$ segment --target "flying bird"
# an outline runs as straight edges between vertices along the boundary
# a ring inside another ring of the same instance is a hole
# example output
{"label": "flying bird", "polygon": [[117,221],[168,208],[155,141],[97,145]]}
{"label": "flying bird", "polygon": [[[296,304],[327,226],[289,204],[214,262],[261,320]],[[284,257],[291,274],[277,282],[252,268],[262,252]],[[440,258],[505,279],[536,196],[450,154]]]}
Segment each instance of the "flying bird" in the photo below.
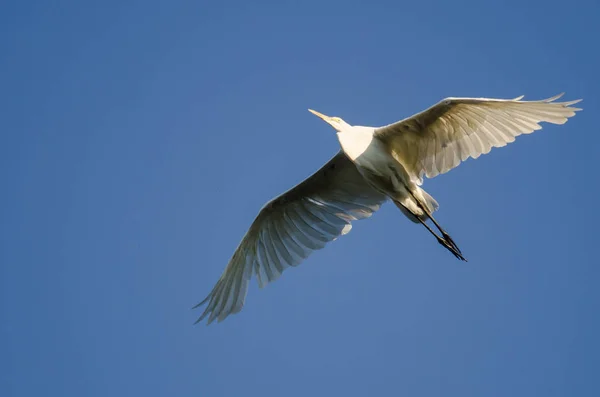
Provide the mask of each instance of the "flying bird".
{"label": "flying bird", "polygon": [[571,106],[581,101],[556,102],[563,94],[543,100],[524,101],[522,96],[513,99],[467,98],[450,97],[419,113],[400,121],[380,127],[353,126],[338,117],[330,117],[313,110],[308,110],[335,129],[341,148],[323,167],[299,184],[265,204],[242,239],[221,276],[208,296],[194,308],[208,304],[196,323],[208,316],[207,325],[215,320],[219,322],[242,309],[251,277],[256,274],[260,288],[277,279],[287,267],[298,265],[314,251],[322,248],[328,243],[349,232],[353,221],[370,217],[385,201],[392,201],[411,222],[423,225],[440,244],[460,260],[466,260],[458,246],[432,215],[438,208],[437,201],[421,187],[424,177],[431,178],[449,171],[470,157],[476,159],[481,155],[489,153],[492,147],[502,147],[514,141],[517,136],[541,129],[540,122],[563,124],[580,109]]}

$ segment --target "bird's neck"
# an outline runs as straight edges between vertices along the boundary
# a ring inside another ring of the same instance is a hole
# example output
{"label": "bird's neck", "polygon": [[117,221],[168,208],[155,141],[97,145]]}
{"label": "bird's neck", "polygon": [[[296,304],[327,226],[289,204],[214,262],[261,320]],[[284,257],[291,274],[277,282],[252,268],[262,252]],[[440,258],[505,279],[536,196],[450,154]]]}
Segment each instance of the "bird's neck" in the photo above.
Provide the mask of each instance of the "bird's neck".
{"label": "bird's neck", "polygon": [[338,139],[343,150],[350,159],[354,160],[364,153],[370,145],[373,139],[373,128],[367,127],[354,126],[354,127],[337,132]]}

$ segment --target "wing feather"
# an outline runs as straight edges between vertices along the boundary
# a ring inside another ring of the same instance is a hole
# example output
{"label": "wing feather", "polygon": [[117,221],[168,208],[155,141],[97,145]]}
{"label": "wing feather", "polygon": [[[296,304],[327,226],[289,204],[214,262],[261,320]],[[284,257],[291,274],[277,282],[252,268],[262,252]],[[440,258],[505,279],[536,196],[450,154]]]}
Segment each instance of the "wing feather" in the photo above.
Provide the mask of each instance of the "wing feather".
{"label": "wing feather", "polygon": [[521,96],[511,100],[487,98],[447,98],[426,110],[404,120],[376,129],[375,135],[385,143],[404,166],[418,184],[422,184],[423,176],[431,178],[451,170],[470,157],[476,159],[481,155],[489,153],[493,147],[502,147],[512,142],[521,134],[529,134],[542,128],[539,123],[544,122],[562,125],[580,109],[571,106],[581,101],[554,102],[564,94],[560,94],[547,99],[535,101],[523,101]]}
{"label": "wing feather", "polygon": [[208,296],[196,306],[208,304],[197,322],[201,321],[208,316],[208,324],[215,320],[220,321],[242,309],[252,274],[256,275],[261,288],[274,281],[289,267],[297,266],[313,252],[322,248],[329,242],[348,232],[353,221],[370,217],[387,198],[372,188],[362,177],[352,162],[340,151],[318,171],[298,185],[267,203],[261,210],[238,246],[221,276]]}

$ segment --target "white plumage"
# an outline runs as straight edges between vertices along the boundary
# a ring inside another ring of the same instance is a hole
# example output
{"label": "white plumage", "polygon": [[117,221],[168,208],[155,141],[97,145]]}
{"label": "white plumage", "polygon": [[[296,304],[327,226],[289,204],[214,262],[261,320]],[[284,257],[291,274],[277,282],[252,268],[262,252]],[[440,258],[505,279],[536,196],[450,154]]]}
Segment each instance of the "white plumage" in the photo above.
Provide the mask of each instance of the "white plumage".
{"label": "white plumage", "polygon": [[[465,260],[461,252],[447,233],[437,223],[431,214],[438,208],[437,202],[421,188],[424,176],[431,178],[451,170],[470,157],[475,158],[490,151],[492,147],[501,147],[515,140],[517,136],[541,129],[540,122],[563,124],[579,110],[570,106],[580,101],[555,102],[562,94],[542,101],[523,101],[521,97],[510,100],[482,98],[447,98],[428,109],[401,121],[379,128],[350,125],[338,117],[330,117],[310,110],[336,129],[341,150],[318,171],[298,185],[272,200],[263,207],[238,246],[220,278],[210,293],[197,307],[208,303],[198,322],[208,316],[208,325],[216,319],[220,321],[242,309],[251,277],[255,274],[261,288],[278,278],[286,268],[298,265],[314,251],[322,248],[329,242],[350,231],[352,221],[370,217],[385,201],[390,200],[411,220],[423,224],[436,238],[438,242],[460,259]],[[424,222],[430,219],[442,233],[440,237]]]}
{"label": "white plumage", "polygon": [[517,136],[541,129],[540,122],[547,122],[555,124],[563,124],[580,109],[568,107],[581,101],[555,102],[563,93],[548,99],[539,101],[522,101],[523,96],[510,100],[482,98],[448,98],[426,110],[402,121],[375,130],[375,135],[388,144],[395,155],[420,184],[424,175],[431,178],[451,170],[469,157],[476,159],[482,154],[486,154],[494,147],[501,147],[514,141]]}

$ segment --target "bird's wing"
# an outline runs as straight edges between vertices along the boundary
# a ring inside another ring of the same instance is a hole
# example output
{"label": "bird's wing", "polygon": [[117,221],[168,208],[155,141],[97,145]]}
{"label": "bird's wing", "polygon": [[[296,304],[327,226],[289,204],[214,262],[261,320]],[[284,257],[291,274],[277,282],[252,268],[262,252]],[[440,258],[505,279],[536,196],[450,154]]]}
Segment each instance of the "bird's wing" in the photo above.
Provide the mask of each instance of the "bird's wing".
{"label": "bird's wing", "polygon": [[429,179],[451,170],[470,157],[476,159],[482,154],[486,154],[494,147],[501,147],[515,140],[518,135],[525,134],[541,129],[540,122],[547,122],[555,124],[563,124],[580,109],[569,107],[581,100],[565,102],[553,102],[564,94],[561,94],[548,99],[536,101],[522,101],[523,96],[513,99],[469,98],[447,98],[426,110],[401,121],[376,129],[375,136],[386,143],[394,155],[407,169],[415,179],[416,183],[421,184],[425,174]]}
{"label": "bird's wing", "polygon": [[375,190],[365,181],[351,161],[340,151],[318,171],[298,185],[267,203],[261,210],[240,243],[217,283],[207,297],[195,307],[209,303],[197,322],[202,321],[209,313],[208,324],[215,320],[221,321],[231,314],[239,312],[243,307],[250,279],[255,273],[261,288],[278,278],[286,268],[298,265],[314,251],[322,248],[329,242],[350,231],[351,221],[369,217],[386,200],[385,196]]}

